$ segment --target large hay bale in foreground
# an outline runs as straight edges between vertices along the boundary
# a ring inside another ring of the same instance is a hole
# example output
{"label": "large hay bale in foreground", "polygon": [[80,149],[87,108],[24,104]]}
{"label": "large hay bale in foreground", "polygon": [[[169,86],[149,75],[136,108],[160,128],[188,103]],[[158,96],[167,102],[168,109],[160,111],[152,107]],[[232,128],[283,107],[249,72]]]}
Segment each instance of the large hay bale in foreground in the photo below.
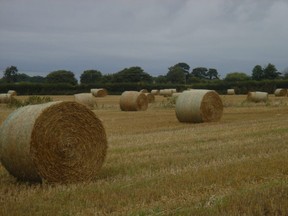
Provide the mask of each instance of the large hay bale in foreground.
{"label": "large hay bale in foreground", "polygon": [[263,92],[258,91],[254,92],[249,92],[247,95],[247,101],[254,102],[266,102],[268,99],[268,94],[267,92]]}
{"label": "large hay bale in foreground", "polygon": [[12,97],[12,95],[10,94],[0,94],[0,103],[9,103],[11,101]]}
{"label": "large hay bale in foreground", "polygon": [[97,102],[95,97],[90,93],[78,93],[80,94],[75,94],[74,97],[75,101],[79,103],[84,105],[90,109],[93,109],[97,107]]}
{"label": "large hay bale in foreground", "polygon": [[7,94],[11,94],[11,96],[17,96],[17,92],[14,90],[8,90]]}
{"label": "large hay bale in foreground", "polygon": [[279,88],[274,91],[274,95],[277,97],[286,96],[287,94],[287,89],[281,88]]}
{"label": "large hay bale in foreground", "polygon": [[233,89],[227,89],[227,95],[235,95],[235,90]]}
{"label": "large hay bale in foreground", "polygon": [[147,96],[143,93],[135,91],[127,91],[123,92],[120,98],[120,109],[123,111],[143,111],[147,110],[148,106],[148,101]]}
{"label": "large hay bale in foreground", "polygon": [[93,96],[96,97],[103,97],[107,96],[108,93],[106,89],[102,88],[98,89],[92,89],[90,90]]}
{"label": "large hay bale in foreground", "polygon": [[190,122],[194,123],[209,122],[219,121],[221,119],[223,111],[223,104],[221,99],[217,92],[210,90],[192,90],[183,92],[179,95],[176,101],[176,115],[177,119],[181,122]]}
{"label": "large hay bale in foreground", "polygon": [[31,105],[15,110],[3,123],[0,128],[0,153],[2,165],[14,176],[21,180],[30,181],[41,181],[65,183],[85,181],[89,181],[95,177],[101,168],[105,158],[107,149],[107,140],[105,130],[102,123],[93,112],[81,104],[73,102],[63,102],[59,101],[38,105]]}

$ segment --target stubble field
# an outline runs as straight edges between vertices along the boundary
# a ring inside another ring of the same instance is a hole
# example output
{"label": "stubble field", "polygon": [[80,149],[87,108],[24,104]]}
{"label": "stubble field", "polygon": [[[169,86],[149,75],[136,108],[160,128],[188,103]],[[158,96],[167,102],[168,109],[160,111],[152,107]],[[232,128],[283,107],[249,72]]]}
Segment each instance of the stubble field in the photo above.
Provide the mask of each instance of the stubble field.
{"label": "stubble field", "polygon": [[[109,96],[102,98],[98,98],[98,108],[93,111],[102,120],[108,137],[108,150],[105,162],[98,176],[91,182],[65,185],[33,184],[17,181],[0,165],[0,215],[288,215],[288,97],[275,97],[270,94],[268,103],[246,103],[246,95],[237,95],[231,96],[223,95],[224,112],[220,122],[196,124],[181,123],[177,120],[174,107],[163,97],[157,95],[155,103],[149,105],[148,111],[136,112],[121,112],[119,106],[119,96]],[[0,103],[0,124],[14,110]],[[51,96],[54,101],[59,100],[69,101],[73,100],[73,96]],[[17,99],[24,100],[25,96],[17,96]]]}

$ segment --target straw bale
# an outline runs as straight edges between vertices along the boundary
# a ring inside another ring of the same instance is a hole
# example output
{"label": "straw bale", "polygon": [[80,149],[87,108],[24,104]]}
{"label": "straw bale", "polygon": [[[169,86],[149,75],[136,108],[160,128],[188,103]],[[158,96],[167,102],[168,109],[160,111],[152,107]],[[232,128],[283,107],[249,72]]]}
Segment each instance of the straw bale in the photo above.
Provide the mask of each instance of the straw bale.
{"label": "straw bale", "polygon": [[97,175],[105,160],[107,149],[107,141],[105,129],[101,121],[93,112],[83,105],[75,102],[66,102],[59,101],[42,104],[26,106],[16,110],[10,114],[0,127],[0,149],[1,163],[8,171],[12,175],[20,180],[29,181],[38,181],[65,183],[88,181],[92,180]]}
{"label": "straw bale", "polygon": [[108,93],[106,89],[102,88],[98,89],[92,89],[90,90],[93,96],[96,97],[104,97],[108,95]]}
{"label": "straw bale", "polygon": [[120,109],[123,111],[143,111],[147,110],[148,106],[148,101],[147,96],[143,93],[135,91],[127,91],[123,92],[120,98]]}
{"label": "straw bale", "polygon": [[155,96],[151,93],[145,93],[146,96],[148,100],[148,103],[152,103],[155,102]]}
{"label": "straw bale", "polygon": [[90,109],[95,109],[97,106],[97,102],[95,97],[90,93],[78,93],[80,94],[75,94],[74,97],[75,101],[86,106]]}
{"label": "straw bale", "polygon": [[287,89],[281,88],[277,88],[274,93],[275,96],[277,97],[286,96],[287,94]]}
{"label": "straw bale", "polygon": [[235,90],[233,89],[227,89],[227,95],[235,95]]}
{"label": "straw bale", "polygon": [[254,102],[266,102],[268,99],[268,94],[267,92],[263,92],[258,91],[254,92],[249,92],[247,95],[247,101]]}
{"label": "straw bale", "polygon": [[191,91],[186,91],[179,95],[176,101],[176,115],[177,119],[181,122],[190,122],[194,123],[209,122],[213,122],[218,121],[221,119],[223,111],[223,104],[221,99],[217,92],[210,90],[189,90]]}
{"label": "straw bale", "polygon": [[5,94],[0,94],[0,103],[9,103],[11,100],[12,96],[13,95],[9,94],[3,93]]}
{"label": "straw bale", "polygon": [[17,92],[14,90],[9,90],[7,93],[7,94],[11,94],[11,96],[17,96]]}
{"label": "straw bale", "polygon": [[159,93],[161,95],[167,97],[172,96],[173,92],[173,90],[171,89],[161,89]]}
{"label": "straw bale", "polygon": [[151,94],[155,95],[159,95],[159,90],[155,89],[153,89],[152,91],[151,89]]}

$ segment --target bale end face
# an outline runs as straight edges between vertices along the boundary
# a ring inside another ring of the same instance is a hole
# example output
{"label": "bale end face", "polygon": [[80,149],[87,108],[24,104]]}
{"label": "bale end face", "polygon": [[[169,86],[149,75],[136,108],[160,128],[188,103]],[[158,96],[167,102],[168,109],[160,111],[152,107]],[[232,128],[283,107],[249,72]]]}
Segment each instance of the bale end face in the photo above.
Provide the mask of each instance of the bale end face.
{"label": "bale end face", "polygon": [[[74,102],[54,102],[46,104],[28,106],[17,110],[5,121],[0,131],[1,159],[6,169],[13,175],[19,179],[27,181],[39,181],[43,180],[49,182],[68,183],[84,181],[90,181],[96,176],[105,160],[107,149],[107,140],[105,130],[101,121],[96,117],[94,113],[84,106]],[[11,136],[16,134],[18,136],[16,140]],[[26,130],[22,133],[17,133],[24,128]],[[20,161],[25,159],[24,163]],[[19,149],[18,153],[15,148]],[[6,167],[5,164],[10,164]]]}
{"label": "bale end face", "polygon": [[120,98],[120,109],[123,111],[143,111],[147,110],[148,106],[148,100],[147,96],[143,93],[135,91],[127,91],[123,92]]}
{"label": "bale end face", "polygon": [[218,121],[221,119],[223,112],[223,104],[221,99],[218,94],[214,91],[208,90],[189,90],[191,91],[186,91],[179,95],[176,104],[176,115],[177,119],[181,122],[196,123],[209,122],[213,122]]}

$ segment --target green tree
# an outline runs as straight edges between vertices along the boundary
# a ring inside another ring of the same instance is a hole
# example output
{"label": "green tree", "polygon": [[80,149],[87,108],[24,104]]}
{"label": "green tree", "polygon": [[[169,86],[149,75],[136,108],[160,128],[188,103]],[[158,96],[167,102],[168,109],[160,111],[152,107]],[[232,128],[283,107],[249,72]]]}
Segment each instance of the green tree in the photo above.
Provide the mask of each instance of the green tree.
{"label": "green tree", "polygon": [[252,79],[255,80],[262,80],[264,78],[264,74],[263,69],[260,65],[257,65],[253,68],[252,73]]}
{"label": "green tree", "polygon": [[181,62],[179,63],[178,63],[175,65],[173,66],[179,66],[180,67],[185,71],[189,73],[190,67],[187,63]]}
{"label": "green tree", "polygon": [[135,66],[134,67],[126,68],[113,75],[113,82],[150,82],[150,84],[153,80],[152,76],[145,72],[144,71],[141,67]]}
{"label": "green tree", "polygon": [[112,83],[113,81],[113,76],[115,75],[111,74],[105,74],[101,77],[103,78],[101,79],[103,83]]}
{"label": "green tree", "polygon": [[30,82],[35,83],[45,83],[46,81],[45,77],[39,76],[34,76],[30,77]]}
{"label": "green tree", "polygon": [[275,66],[276,65],[274,65],[270,63],[263,69],[263,75],[264,79],[275,79],[279,78],[281,73],[278,72]]}
{"label": "green tree", "polygon": [[190,66],[186,63],[184,62],[180,62],[175,65],[174,66],[174,67],[178,66],[182,68],[184,73],[185,73],[185,82],[186,84],[187,80],[189,77]]}
{"label": "green tree", "polygon": [[160,75],[156,77],[155,80],[156,83],[167,83],[167,79],[165,75]]}
{"label": "green tree", "polygon": [[242,72],[231,72],[233,73],[228,73],[224,79],[226,81],[246,81],[250,79],[250,78],[246,73]]}
{"label": "green tree", "polygon": [[86,70],[81,74],[80,79],[80,83],[83,84],[90,84],[100,82],[102,78],[102,73],[100,71],[96,70]]}
{"label": "green tree", "polygon": [[7,67],[4,72],[4,77],[3,75],[4,80],[8,83],[12,83],[17,81],[18,70],[16,66],[9,66],[11,67]]}
{"label": "green tree", "polygon": [[201,79],[205,79],[207,78],[207,74],[208,70],[206,67],[196,67],[198,68],[194,68],[192,71],[190,75],[193,77]]}
{"label": "green tree", "polygon": [[170,66],[168,73],[166,74],[166,78],[168,82],[182,84],[186,82],[186,76],[185,72],[182,67],[178,66],[172,66],[171,68]]}
{"label": "green tree", "polygon": [[68,83],[74,85],[78,84],[77,83],[77,81],[73,72],[64,70],[58,70],[50,73],[46,76],[46,81],[49,83]]}
{"label": "green tree", "polygon": [[20,73],[16,75],[18,76],[16,78],[17,82],[29,82],[31,77],[28,75],[24,73]]}
{"label": "green tree", "polygon": [[210,67],[206,74],[206,77],[211,80],[214,79],[219,79],[219,77],[217,69],[211,68]]}

